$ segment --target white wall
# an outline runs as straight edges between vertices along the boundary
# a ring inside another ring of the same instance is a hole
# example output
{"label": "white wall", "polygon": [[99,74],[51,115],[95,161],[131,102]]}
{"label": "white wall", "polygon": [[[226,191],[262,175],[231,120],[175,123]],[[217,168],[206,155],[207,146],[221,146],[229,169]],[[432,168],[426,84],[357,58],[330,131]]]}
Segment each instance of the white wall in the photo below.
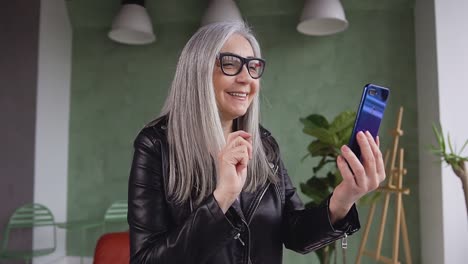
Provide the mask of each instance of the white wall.
{"label": "white wall", "polygon": [[[440,119],[443,128],[449,132],[455,143],[459,148],[468,137],[468,81],[468,0],[435,0],[436,39],[438,67],[439,89]],[[442,171],[443,209],[444,221],[443,219],[445,263],[466,263],[468,256],[468,226],[467,213],[461,183],[449,167],[445,167]]]}
{"label": "white wall", "polygon": [[461,183],[450,168],[433,163],[435,159],[428,151],[428,146],[435,143],[431,127],[432,122],[440,122],[445,132],[449,131],[452,139],[459,148],[468,137],[467,107],[468,91],[468,0],[416,0],[415,13],[416,48],[419,132],[420,176],[421,243],[422,262],[426,264],[457,263],[465,263],[468,258],[468,223]]}
{"label": "white wall", "polygon": [[[68,154],[70,89],[72,32],[64,0],[41,0],[39,39],[37,110],[36,128],[34,201],[48,206],[59,223],[67,220],[67,196]],[[64,230],[58,229],[58,245],[56,253],[52,256],[35,258],[33,263],[48,263],[53,260],[63,257],[66,253],[65,247],[66,239]],[[34,232],[34,248],[43,247],[43,240],[46,235],[40,229]]]}

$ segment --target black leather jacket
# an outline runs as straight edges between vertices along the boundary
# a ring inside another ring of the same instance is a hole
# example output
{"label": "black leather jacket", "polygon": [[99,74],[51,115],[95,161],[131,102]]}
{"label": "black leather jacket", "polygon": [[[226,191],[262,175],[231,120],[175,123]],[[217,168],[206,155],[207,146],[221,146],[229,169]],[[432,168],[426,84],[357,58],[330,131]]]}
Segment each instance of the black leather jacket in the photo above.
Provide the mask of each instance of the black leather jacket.
{"label": "black leather jacket", "polygon": [[166,120],[163,118],[144,128],[137,137],[134,143],[135,151],[129,180],[128,205],[128,221],[130,229],[131,263],[184,264],[239,264],[274,264],[282,262],[283,243],[286,248],[305,254],[357,231],[360,227],[358,215],[354,205],[346,217],[334,226],[329,221],[328,199],[318,208],[305,209],[295,190],[280,158],[277,143],[267,130],[261,128],[261,136],[271,167],[279,175],[280,183],[270,183],[260,188],[254,193],[242,193],[241,198],[224,214],[211,194],[196,208],[190,201],[178,206],[168,199],[166,189],[168,177],[168,149]]}

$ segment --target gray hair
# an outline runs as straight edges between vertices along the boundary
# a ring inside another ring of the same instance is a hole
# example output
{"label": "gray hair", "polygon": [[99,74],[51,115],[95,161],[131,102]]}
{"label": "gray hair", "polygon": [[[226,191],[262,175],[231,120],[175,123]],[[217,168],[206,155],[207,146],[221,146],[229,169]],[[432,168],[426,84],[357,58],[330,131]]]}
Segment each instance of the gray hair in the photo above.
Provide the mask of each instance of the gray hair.
{"label": "gray hair", "polygon": [[[198,204],[215,190],[216,183],[216,159],[219,152],[225,144],[225,140],[215,96],[213,82],[213,72],[217,55],[227,40],[234,34],[238,34],[246,38],[250,43],[256,57],[261,57],[259,44],[248,26],[243,23],[235,22],[209,24],[199,29],[191,38],[183,49],[179,59],[169,95],[161,112],[161,116],[168,115],[169,170],[168,193],[170,198],[179,204],[191,198]],[[276,181],[276,177],[272,172],[269,166],[260,136],[259,117],[259,97],[257,93],[246,113],[243,117],[238,118],[238,126],[252,135],[253,147],[253,157],[250,161],[248,168],[248,176],[243,190],[252,192],[263,185],[269,180]]]}

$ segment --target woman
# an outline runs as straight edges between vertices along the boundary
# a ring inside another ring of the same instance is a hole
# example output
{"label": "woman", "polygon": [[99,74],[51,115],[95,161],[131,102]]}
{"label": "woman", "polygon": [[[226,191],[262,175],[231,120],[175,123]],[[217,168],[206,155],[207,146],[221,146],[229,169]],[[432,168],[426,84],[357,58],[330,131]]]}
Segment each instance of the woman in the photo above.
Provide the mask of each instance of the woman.
{"label": "woman", "polygon": [[333,194],[317,208],[305,209],[294,188],[281,160],[278,145],[270,133],[259,125],[259,81],[265,67],[257,41],[247,27],[240,23],[220,23],[205,26],[193,35],[181,53],[170,92],[160,117],[145,127],[138,135],[134,144],[135,150],[129,183],[129,207],[128,220],[130,227],[131,251],[131,263],[266,263],[270,264],[281,263],[283,243],[289,249],[302,253],[309,252],[353,233],[360,228],[357,212],[354,204],[360,197],[376,188],[385,177],[383,163],[378,145],[369,134],[359,133],[358,140],[362,153],[364,166],[346,146],[342,146],[342,155],[336,160],[344,180],[336,188]]}

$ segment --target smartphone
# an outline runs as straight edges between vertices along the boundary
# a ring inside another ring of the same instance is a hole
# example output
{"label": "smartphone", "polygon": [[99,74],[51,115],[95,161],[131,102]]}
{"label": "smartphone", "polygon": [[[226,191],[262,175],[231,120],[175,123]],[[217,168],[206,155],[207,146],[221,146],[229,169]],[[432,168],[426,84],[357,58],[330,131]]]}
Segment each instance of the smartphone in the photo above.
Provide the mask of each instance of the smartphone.
{"label": "smartphone", "polygon": [[359,131],[369,131],[374,138],[374,140],[377,136],[387,103],[390,91],[388,88],[372,84],[368,84],[364,86],[355,120],[354,125],[348,145],[358,158],[361,159],[361,153],[359,145],[356,139],[356,136]]}

